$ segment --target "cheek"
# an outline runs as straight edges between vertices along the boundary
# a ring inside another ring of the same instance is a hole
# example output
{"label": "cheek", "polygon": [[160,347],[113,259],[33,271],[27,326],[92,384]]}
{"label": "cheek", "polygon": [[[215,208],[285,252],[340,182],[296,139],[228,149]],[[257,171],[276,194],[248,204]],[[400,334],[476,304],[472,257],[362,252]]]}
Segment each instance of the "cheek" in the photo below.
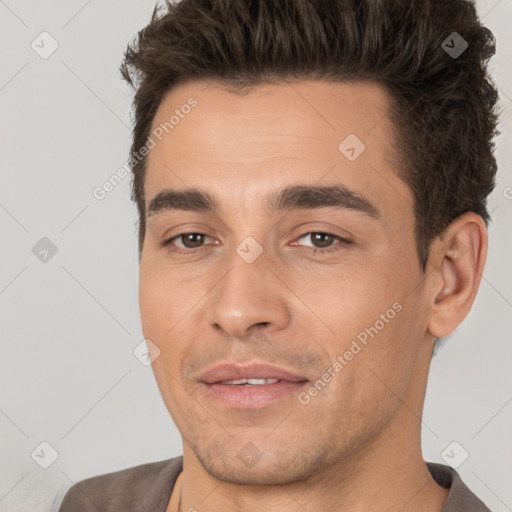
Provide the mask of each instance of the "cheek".
{"label": "cheek", "polygon": [[176,379],[181,382],[180,367],[180,362],[186,359],[191,346],[190,338],[193,334],[193,328],[200,320],[198,316],[200,309],[197,305],[199,299],[204,295],[204,291],[196,289],[193,285],[194,281],[183,272],[172,271],[168,269],[162,270],[162,266],[148,260],[141,262],[139,280],[139,305],[142,329],[144,336],[154,342],[160,350],[160,355],[153,363],[153,369],[161,390],[163,382],[168,382],[166,388],[175,386]]}
{"label": "cheek", "polygon": [[150,339],[158,334],[161,327],[160,325],[162,316],[162,312],[165,307],[161,300],[163,299],[165,303],[166,298],[162,296],[162,289],[161,282],[150,272],[145,271],[141,268],[139,279],[139,305],[142,329],[145,337]]}
{"label": "cheek", "polygon": [[418,284],[418,274],[411,265],[389,257],[387,262],[381,261],[377,264],[351,265],[350,272],[332,267],[330,277],[316,281],[322,285],[318,287],[306,280],[301,281],[294,290],[301,290],[302,296],[307,297],[307,304],[317,315],[313,321],[319,325],[319,332],[325,332],[324,342],[318,340],[318,344],[324,346],[331,364],[342,358],[343,370],[336,374],[340,378],[333,379],[340,388],[349,387],[362,403],[374,404],[387,396],[386,385],[398,393],[403,393],[410,378],[419,343],[422,338],[422,308],[420,291],[413,291]]}
{"label": "cheek", "polygon": [[139,279],[139,305],[142,329],[144,337],[152,341],[159,348],[159,355],[153,361],[151,366],[158,388],[171,417],[176,418],[176,404],[179,400],[181,387],[179,383],[181,379],[179,371],[179,363],[186,355],[181,353],[182,349],[176,336],[179,324],[173,328],[183,314],[178,311],[181,301],[176,297],[177,291],[169,279],[157,266],[141,260]]}
{"label": "cheek", "polygon": [[143,255],[140,266],[139,277],[139,304],[143,333],[149,337],[154,336],[158,338],[163,338],[175,322],[175,318],[178,314],[187,293],[183,288],[185,284],[176,280],[164,266],[149,255]]}
{"label": "cheek", "polygon": [[[358,333],[371,326],[397,302],[402,302],[404,294],[402,281],[381,263],[372,265],[366,261],[344,266],[332,266],[321,269],[316,269],[315,273],[305,271],[290,273],[285,279],[298,298],[310,309],[311,314],[307,314],[307,323],[317,323],[320,329],[326,329],[329,335],[330,343],[344,345],[344,343],[354,338]],[[394,316],[395,311],[391,311],[389,316]]]}
{"label": "cheek", "polygon": [[[415,364],[414,340],[409,340],[410,322],[409,314],[403,309],[390,318],[387,324],[377,316],[377,320],[365,322],[362,318],[349,320],[360,325],[352,325],[352,336],[338,338],[337,343],[330,345],[329,352],[332,368],[331,372],[335,375],[331,380],[330,391],[324,395],[314,404],[317,414],[325,416],[325,410],[330,409],[336,424],[333,428],[345,433],[349,438],[368,435],[381,430],[392,418],[405,398],[413,375]],[[333,365],[337,360],[338,366]]]}

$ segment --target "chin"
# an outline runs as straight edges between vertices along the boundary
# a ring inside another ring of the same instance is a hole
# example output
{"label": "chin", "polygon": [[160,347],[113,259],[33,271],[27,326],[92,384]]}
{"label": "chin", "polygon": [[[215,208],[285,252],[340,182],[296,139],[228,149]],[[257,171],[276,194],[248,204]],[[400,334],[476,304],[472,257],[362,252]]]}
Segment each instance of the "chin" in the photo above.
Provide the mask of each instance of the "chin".
{"label": "chin", "polygon": [[227,483],[237,485],[286,485],[307,480],[318,474],[321,469],[326,467],[330,448],[326,449],[325,453],[319,451],[319,446],[315,447],[315,451],[308,457],[304,452],[304,447],[297,449],[294,453],[290,447],[286,452],[279,450],[269,453],[268,449],[264,452],[260,452],[253,444],[249,442],[236,452],[227,449],[217,456],[204,451],[200,454],[196,453],[196,457],[206,472],[215,479]]}

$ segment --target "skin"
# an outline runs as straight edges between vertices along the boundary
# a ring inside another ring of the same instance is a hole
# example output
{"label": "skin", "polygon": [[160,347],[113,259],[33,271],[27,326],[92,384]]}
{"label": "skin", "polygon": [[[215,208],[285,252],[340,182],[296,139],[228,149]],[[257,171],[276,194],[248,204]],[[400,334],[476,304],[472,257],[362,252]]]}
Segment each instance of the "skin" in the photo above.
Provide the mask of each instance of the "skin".
{"label": "skin", "polygon": [[[189,81],[167,92],[156,114],[153,129],[193,96],[199,104],[150,151],[145,186],[146,205],[163,189],[199,187],[214,195],[219,206],[217,214],[176,210],[160,212],[148,218],[140,265],[139,297],[143,332],[161,352],[151,364],[164,402],[182,436],[184,464],[180,510],[251,512],[259,510],[287,512],[308,510],[440,511],[449,493],[433,481],[421,454],[421,417],[434,340],[452,332],[469,311],[477,291],[486,256],[487,236],[482,218],[469,212],[458,218],[432,244],[427,270],[420,269],[414,232],[414,200],[410,189],[397,175],[393,152],[393,127],[388,119],[389,99],[382,87],[368,83],[340,84],[312,81],[266,85],[241,96],[205,81]],[[305,405],[294,396],[255,410],[230,409],[208,400],[197,378],[203,368],[217,362],[263,362],[281,366],[314,382],[350,347],[357,335],[374,324],[396,302],[403,307],[333,379]],[[380,211],[378,219],[350,209],[322,208],[269,213],[263,206],[270,190],[291,185],[345,185],[367,199]],[[366,150],[352,163],[337,148],[351,132],[364,142]],[[254,262],[248,264],[235,250],[248,235],[254,238],[264,250]],[[332,238],[330,253],[311,254],[312,247],[323,248],[309,233],[328,232],[351,240],[347,246]],[[170,247],[161,243],[184,232],[207,234],[192,250],[177,238]],[[261,456],[250,468],[237,455],[250,442]],[[189,252],[181,254],[171,251],[171,246]]]}

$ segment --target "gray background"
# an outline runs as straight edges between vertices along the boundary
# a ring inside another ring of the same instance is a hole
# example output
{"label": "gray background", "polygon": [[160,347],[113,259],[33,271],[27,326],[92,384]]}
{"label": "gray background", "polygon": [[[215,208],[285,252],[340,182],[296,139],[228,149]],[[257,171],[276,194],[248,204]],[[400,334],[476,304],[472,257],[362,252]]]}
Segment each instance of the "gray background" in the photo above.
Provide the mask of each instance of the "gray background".
{"label": "gray background", "polygon": [[[100,186],[127,161],[130,139],[130,90],[119,80],[118,68],[127,42],[148,22],[155,2],[109,0],[26,1],[0,0],[0,105],[1,176],[0,213],[3,240],[0,281],[2,316],[0,371],[0,511],[53,511],[71,484],[83,478],[181,454],[181,439],[161,399],[151,371],[132,354],[143,338],[138,317],[137,284],[136,211],[130,200],[129,176],[102,200],[93,198],[93,188]],[[466,450],[470,456],[457,468],[463,479],[495,512],[512,511],[512,440],[510,433],[512,410],[510,319],[512,315],[511,242],[512,209],[511,138],[512,107],[511,38],[512,0],[479,0],[477,6],[481,16],[498,39],[498,53],[490,65],[501,92],[502,120],[497,152],[500,167],[498,184],[489,202],[492,216],[488,262],[474,309],[457,331],[447,341],[433,361],[424,414],[423,447],[426,460],[442,462],[446,447],[456,441],[447,451],[456,462]],[[31,250],[45,236],[58,248],[42,262]],[[41,32],[47,31],[59,47],[45,60],[39,54],[51,49],[52,40]],[[41,442],[48,442],[59,456],[46,470],[39,466],[50,463],[52,450]]]}

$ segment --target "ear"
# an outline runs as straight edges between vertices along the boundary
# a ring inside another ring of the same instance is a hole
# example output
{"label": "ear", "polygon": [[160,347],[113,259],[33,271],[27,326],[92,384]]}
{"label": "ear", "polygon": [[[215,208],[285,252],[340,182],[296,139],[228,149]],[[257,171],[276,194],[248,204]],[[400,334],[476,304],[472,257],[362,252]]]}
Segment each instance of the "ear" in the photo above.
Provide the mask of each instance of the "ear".
{"label": "ear", "polygon": [[488,243],[487,230],[483,219],[478,215],[472,212],[467,212],[454,220],[440,236],[433,241],[431,248],[429,260],[429,295],[430,311],[428,325],[428,331],[437,338],[446,336],[455,330],[469,312],[473,304],[481,279],[486,259]]}

